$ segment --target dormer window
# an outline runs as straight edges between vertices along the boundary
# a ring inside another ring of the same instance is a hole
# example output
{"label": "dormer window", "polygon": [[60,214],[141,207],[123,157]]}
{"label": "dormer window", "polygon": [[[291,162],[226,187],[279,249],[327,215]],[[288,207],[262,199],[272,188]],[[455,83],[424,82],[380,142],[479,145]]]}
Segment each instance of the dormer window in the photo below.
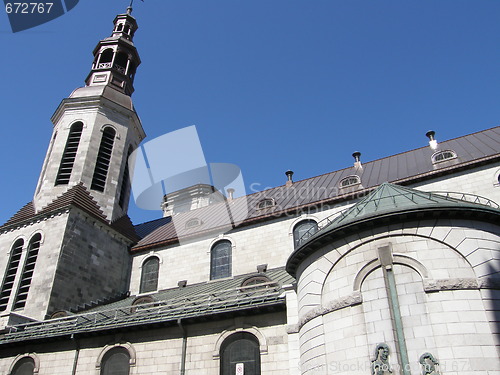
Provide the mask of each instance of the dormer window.
{"label": "dormer window", "polygon": [[260,201],[257,205],[258,210],[259,209],[263,209],[268,208],[274,206],[275,206],[275,202],[273,199],[267,198],[269,199],[264,199]]}
{"label": "dormer window", "polygon": [[267,276],[261,275],[255,275],[247,278],[241,283],[241,287],[243,291],[250,289],[253,289],[252,286],[256,287],[254,288],[259,288],[259,284],[266,284],[265,287],[268,287],[267,283],[270,283],[271,281]]}
{"label": "dormer window", "polygon": [[339,186],[342,188],[349,187],[353,186],[358,185],[361,183],[360,177],[355,175],[353,175],[345,178],[340,181]]}
{"label": "dormer window", "polygon": [[[134,301],[132,303],[131,312],[134,313],[137,311],[139,305],[151,304],[155,302],[155,299],[151,296],[141,296],[134,299]],[[153,306],[151,305],[147,306],[145,308]]]}
{"label": "dormer window", "polygon": [[186,222],[185,227],[187,229],[189,229],[201,226],[202,223],[200,219],[198,218],[191,218]]}
{"label": "dormer window", "polygon": [[432,161],[433,163],[437,163],[456,158],[458,156],[457,155],[454,151],[450,150],[443,150],[445,151],[440,151],[432,155]]}

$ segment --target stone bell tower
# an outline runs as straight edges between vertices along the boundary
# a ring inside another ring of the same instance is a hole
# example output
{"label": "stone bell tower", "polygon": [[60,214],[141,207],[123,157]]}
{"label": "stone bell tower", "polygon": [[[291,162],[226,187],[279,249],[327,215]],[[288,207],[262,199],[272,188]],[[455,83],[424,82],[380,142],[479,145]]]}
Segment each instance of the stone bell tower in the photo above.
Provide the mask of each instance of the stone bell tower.
{"label": "stone bell tower", "polygon": [[131,16],[131,7],[126,13],[116,16],[111,36],[99,41],[93,52],[94,58],[91,70],[86,79],[86,86],[75,90],[70,96],[62,101],[51,119],[54,124],[53,134],[35,194],[33,204],[37,212],[70,188],[80,183],[88,189],[109,221],[113,221],[126,214],[130,188],[127,161],[128,157],[145,136],[141,123],[133,106],[130,95],[134,92],[133,83],[136,70],[141,61],[133,42],[133,37],[138,27],[135,18]]}
{"label": "stone bell tower", "polygon": [[116,16],[111,36],[99,41],[93,52],[94,59],[84,87],[78,88],[67,98],[63,99],[51,119],[54,125],[51,139],[33,199],[0,227],[0,332],[4,328],[23,321],[40,320],[74,311],[83,306],[118,297],[127,291],[130,262],[128,249],[138,239],[127,213],[130,191],[128,157],[146,135],[131,100],[134,78],[140,59],[133,42],[134,34],[138,27],[129,7],[126,13]]}

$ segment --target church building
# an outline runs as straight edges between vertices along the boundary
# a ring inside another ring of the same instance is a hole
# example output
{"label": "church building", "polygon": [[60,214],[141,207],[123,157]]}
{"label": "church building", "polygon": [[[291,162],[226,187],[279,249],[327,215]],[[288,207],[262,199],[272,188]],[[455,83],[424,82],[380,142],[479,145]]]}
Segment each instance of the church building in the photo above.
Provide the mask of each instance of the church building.
{"label": "church building", "polygon": [[[0,375],[154,375],[329,375],[333,374],[398,375],[498,375],[500,369],[500,126],[442,142],[431,130],[420,148],[365,163],[359,152],[353,153],[353,163],[346,168],[297,182],[288,170],[283,185],[237,198],[232,191],[200,183],[163,196],[164,216],[134,227],[127,213],[131,192],[129,160],[146,135],[132,102],[135,73],[142,62],[132,40],[138,27],[131,8],[116,16],[111,36],[100,40],[93,52],[94,58],[84,87],[78,88],[60,103],[52,117],[53,132],[33,198],[0,228]],[[228,227],[222,216],[242,218]]]}

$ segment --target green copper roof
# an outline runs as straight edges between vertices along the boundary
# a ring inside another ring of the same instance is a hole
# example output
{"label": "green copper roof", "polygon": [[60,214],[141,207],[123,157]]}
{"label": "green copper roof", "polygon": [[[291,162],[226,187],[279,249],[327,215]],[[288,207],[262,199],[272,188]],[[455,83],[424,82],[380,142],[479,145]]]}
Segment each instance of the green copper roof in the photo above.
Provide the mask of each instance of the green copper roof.
{"label": "green copper roof", "polygon": [[295,276],[296,267],[306,257],[317,249],[334,238],[348,233],[354,230],[358,230],[363,226],[386,225],[390,220],[399,222],[407,220],[421,219],[429,215],[433,217],[471,217],[480,220],[493,217],[497,222],[500,211],[497,204],[488,199],[465,193],[425,192],[385,182],[380,185],[368,195],[351,207],[343,211],[334,214],[318,224],[318,230],[308,232],[299,240],[300,245],[290,256],[287,263],[287,271]]}
{"label": "green copper roof", "polygon": [[410,210],[415,209],[429,208],[441,206],[471,207],[477,204],[475,203],[445,196],[435,193],[425,192],[385,182],[371,193],[341,215],[332,222],[328,227],[333,226],[340,225],[360,219],[381,215],[386,213]]}

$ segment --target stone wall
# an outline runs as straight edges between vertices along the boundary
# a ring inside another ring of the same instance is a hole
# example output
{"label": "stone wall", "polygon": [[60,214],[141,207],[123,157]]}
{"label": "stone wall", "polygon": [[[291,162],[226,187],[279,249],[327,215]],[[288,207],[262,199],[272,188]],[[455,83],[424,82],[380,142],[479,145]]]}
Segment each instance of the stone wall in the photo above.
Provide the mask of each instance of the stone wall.
{"label": "stone wall", "polygon": [[301,348],[302,374],[369,373],[377,344],[386,343],[391,350],[390,363],[396,369],[402,362],[397,358],[400,347],[394,326],[394,311],[389,302],[390,290],[385,280],[379,253],[381,248],[391,246],[393,261],[390,269],[394,276],[405,345],[411,373],[421,372],[419,359],[422,354],[428,352],[435,356],[440,364],[442,373],[451,374],[463,373],[492,374],[500,370],[497,348],[500,343],[498,317],[498,289],[500,274],[497,258],[500,253],[500,226],[469,220],[427,220],[418,222],[408,222],[362,232],[329,244],[304,260],[298,270],[299,331]]}
{"label": "stone wall", "polygon": [[[39,362],[39,375],[67,375],[72,373],[77,345],[79,349],[76,367],[76,375],[99,375],[100,359],[106,350],[118,345],[126,347],[132,355],[130,374],[152,375],[163,374],[179,374],[182,349],[182,331],[176,324],[168,327],[159,327],[155,329],[132,331],[110,335],[82,338],[76,336],[76,340],[64,339],[64,341],[13,347],[2,351],[0,361],[0,374],[7,374],[19,353],[36,355]],[[288,373],[289,361],[287,335],[284,328],[284,313],[270,313],[267,314],[233,318],[219,321],[214,320],[204,323],[184,324],[187,333],[186,374],[207,375],[218,375],[220,363],[219,350],[223,341],[233,333],[244,331],[252,334],[259,340],[262,375],[281,375]],[[294,362],[298,365],[298,357]]]}
{"label": "stone wall", "polygon": [[64,310],[77,307],[82,304],[105,299],[127,292],[130,261],[128,250],[129,242],[106,225],[94,219],[77,209],[73,209],[69,217],[61,248],[48,309],[49,314],[58,310]]}

